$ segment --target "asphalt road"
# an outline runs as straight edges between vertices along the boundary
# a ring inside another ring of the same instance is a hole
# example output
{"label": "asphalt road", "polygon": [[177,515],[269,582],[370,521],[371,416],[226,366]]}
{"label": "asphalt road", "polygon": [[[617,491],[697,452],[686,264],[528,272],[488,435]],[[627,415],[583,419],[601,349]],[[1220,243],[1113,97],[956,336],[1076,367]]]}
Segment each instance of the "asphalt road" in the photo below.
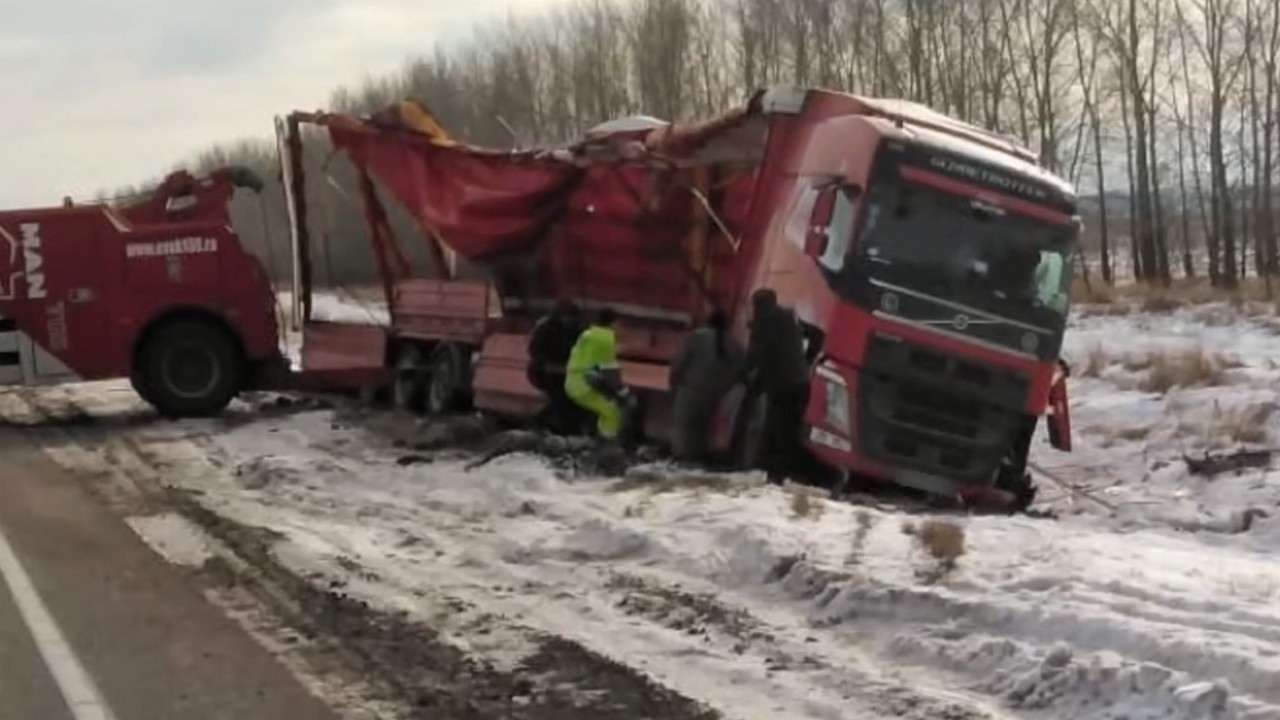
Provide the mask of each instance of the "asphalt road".
{"label": "asphalt road", "polygon": [[188,572],[167,563],[136,536],[124,521],[99,504],[80,484],[17,434],[0,428],[0,639],[0,720],[275,720],[336,720],[336,716],[240,627],[207,601]]}

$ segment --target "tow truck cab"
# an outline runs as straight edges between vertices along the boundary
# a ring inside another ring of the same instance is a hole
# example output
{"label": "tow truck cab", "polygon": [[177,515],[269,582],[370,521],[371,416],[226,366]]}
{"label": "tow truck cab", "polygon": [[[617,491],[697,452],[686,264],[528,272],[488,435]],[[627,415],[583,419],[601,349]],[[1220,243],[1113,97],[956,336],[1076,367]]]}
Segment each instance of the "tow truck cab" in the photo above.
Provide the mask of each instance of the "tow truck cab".
{"label": "tow truck cab", "polygon": [[171,175],[147,197],[121,207],[65,202],[62,207],[0,211],[0,384],[41,384],[129,377],[142,397],[169,415],[207,415],[221,410],[250,379],[258,367],[280,356],[275,297],[260,261],[245,251],[230,224],[227,205],[236,186],[262,187],[250,173],[228,168],[198,179],[182,171]]}
{"label": "tow truck cab", "polygon": [[1080,229],[1072,188],[1036,164],[1030,153],[1006,140],[909,103],[869,100],[831,93],[809,93],[780,149],[770,217],[756,224],[766,233],[756,286],[773,286],[807,326],[814,362],[804,436],[810,450],[826,464],[852,475],[877,479],[957,498],[996,493],[1024,500],[1031,487],[1025,473],[1028,448],[1039,417],[1049,412],[1051,441],[1069,450],[1063,365],[1058,361],[1067,319],[1071,268]]}

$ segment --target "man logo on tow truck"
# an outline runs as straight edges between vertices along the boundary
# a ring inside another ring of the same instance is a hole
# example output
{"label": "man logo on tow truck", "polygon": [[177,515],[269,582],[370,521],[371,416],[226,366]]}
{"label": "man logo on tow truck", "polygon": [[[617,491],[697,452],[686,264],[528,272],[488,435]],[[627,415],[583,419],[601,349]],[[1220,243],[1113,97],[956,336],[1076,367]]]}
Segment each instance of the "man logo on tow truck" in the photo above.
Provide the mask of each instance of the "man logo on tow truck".
{"label": "man logo on tow truck", "polygon": [[[40,227],[39,223],[24,223],[19,228],[20,240],[0,226],[0,237],[8,243],[8,266],[0,271],[0,300],[12,300],[16,298],[18,279],[26,276],[27,299],[45,299],[47,295],[46,282],[44,270]],[[18,264],[19,250],[23,255],[24,266],[20,268]],[[4,256],[0,256],[1,264]]]}
{"label": "man logo on tow truck", "polygon": [[21,226],[22,242],[27,283],[27,299],[45,299],[47,295],[41,243],[40,228],[39,223],[26,223]]}

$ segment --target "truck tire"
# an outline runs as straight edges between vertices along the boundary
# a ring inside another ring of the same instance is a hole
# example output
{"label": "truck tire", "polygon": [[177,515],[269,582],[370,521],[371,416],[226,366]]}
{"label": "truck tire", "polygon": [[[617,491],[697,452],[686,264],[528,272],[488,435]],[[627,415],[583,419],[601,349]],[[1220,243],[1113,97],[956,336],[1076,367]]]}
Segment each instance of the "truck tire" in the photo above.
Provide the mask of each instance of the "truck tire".
{"label": "truck tire", "polygon": [[446,345],[437,348],[432,354],[430,361],[430,377],[427,387],[426,408],[429,414],[436,415],[455,413],[465,410],[469,400],[469,375],[465,353],[461,348]]}
{"label": "truck tire", "polygon": [[244,373],[244,363],[234,338],[228,331],[211,322],[197,319],[182,319],[166,323],[154,331],[141,349],[135,366],[138,370],[135,386],[147,401],[163,415],[174,418],[207,417],[220,413],[240,391]]}
{"label": "truck tire", "polygon": [[429,369],[421,346],[415,343],[406,343],[400,347],[396,355],[392,393],[393,406],[399,410],[416,413],[423,409],[426,390],[429,380]]}
{"label": "truck tire", "polygon": [[154,396],[151,391],[140,368],[136,366],[131,369],[129,378],[132,388],[139,397],[145,402],[150,405],[155,406]]}
{"label": "truck tire", "polygon": [[1037,488],[1027,468],[1030,446],[1035,430],[1038,418],[1029,417],[1024,420],[1023,425],[1015,439],[1008,458],[1001,464],[996,476],[995,486],[999,489],[1011,493],[1015,499],[1013,505],[1010,509],[1013,513],[1025,512],[1035,500],[1037,493]]}

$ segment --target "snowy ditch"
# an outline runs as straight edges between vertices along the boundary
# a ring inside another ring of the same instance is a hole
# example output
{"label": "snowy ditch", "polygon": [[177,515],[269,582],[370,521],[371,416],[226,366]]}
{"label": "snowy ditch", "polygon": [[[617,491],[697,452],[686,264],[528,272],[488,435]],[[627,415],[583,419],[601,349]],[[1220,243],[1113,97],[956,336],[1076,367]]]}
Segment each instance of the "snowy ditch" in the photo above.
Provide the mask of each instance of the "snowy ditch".
{"label": "snowy ditch", "polygon": [[[1042,501],[1061,515],[1059,522],[1020,517],[929,517],[831,502],[800,490],[769,487],[752,474],[714,480],[653,471],[645,484],[560,476],[536,458],[514,455],[467,473],[465,458],[439,453],[432,462],[402,466],[388,440],[320,410],[228,427],[199,423],[135,426],[118,431],[165,466],[167,482],[197,491],[204,506],[237,522],[278,532],[275,554],[285,565],[386,609],[406,611],[469,654],[505,668],[516,668],[546,635],[563,637],[638,670],[733,719],[891,717],[1280,720],[1280,564],[1275,562],[1280,481],[1264,469],[1200,479],[1187,473],[1182,455],[1270,445],[1280,414],[1257,410],[1275,401],[1280,341],[1263,317],[1251,318],[1227,308],[1206,307],[1163,315],[1095,315],[1078,318],[1065,352],[1077,372],[1071,391],[1078,452],[1058,455],[1037,441],[1037,462],[1119,509],[1114,516],[1046,485]],[[1190,384],[1154,390],[1153,367],[1189,349],[1219,366],[1171,373]],[[119,412],[97,389],[54,388],[92,414]],[[1262,510],[1243,533],[1242,516]]]}

